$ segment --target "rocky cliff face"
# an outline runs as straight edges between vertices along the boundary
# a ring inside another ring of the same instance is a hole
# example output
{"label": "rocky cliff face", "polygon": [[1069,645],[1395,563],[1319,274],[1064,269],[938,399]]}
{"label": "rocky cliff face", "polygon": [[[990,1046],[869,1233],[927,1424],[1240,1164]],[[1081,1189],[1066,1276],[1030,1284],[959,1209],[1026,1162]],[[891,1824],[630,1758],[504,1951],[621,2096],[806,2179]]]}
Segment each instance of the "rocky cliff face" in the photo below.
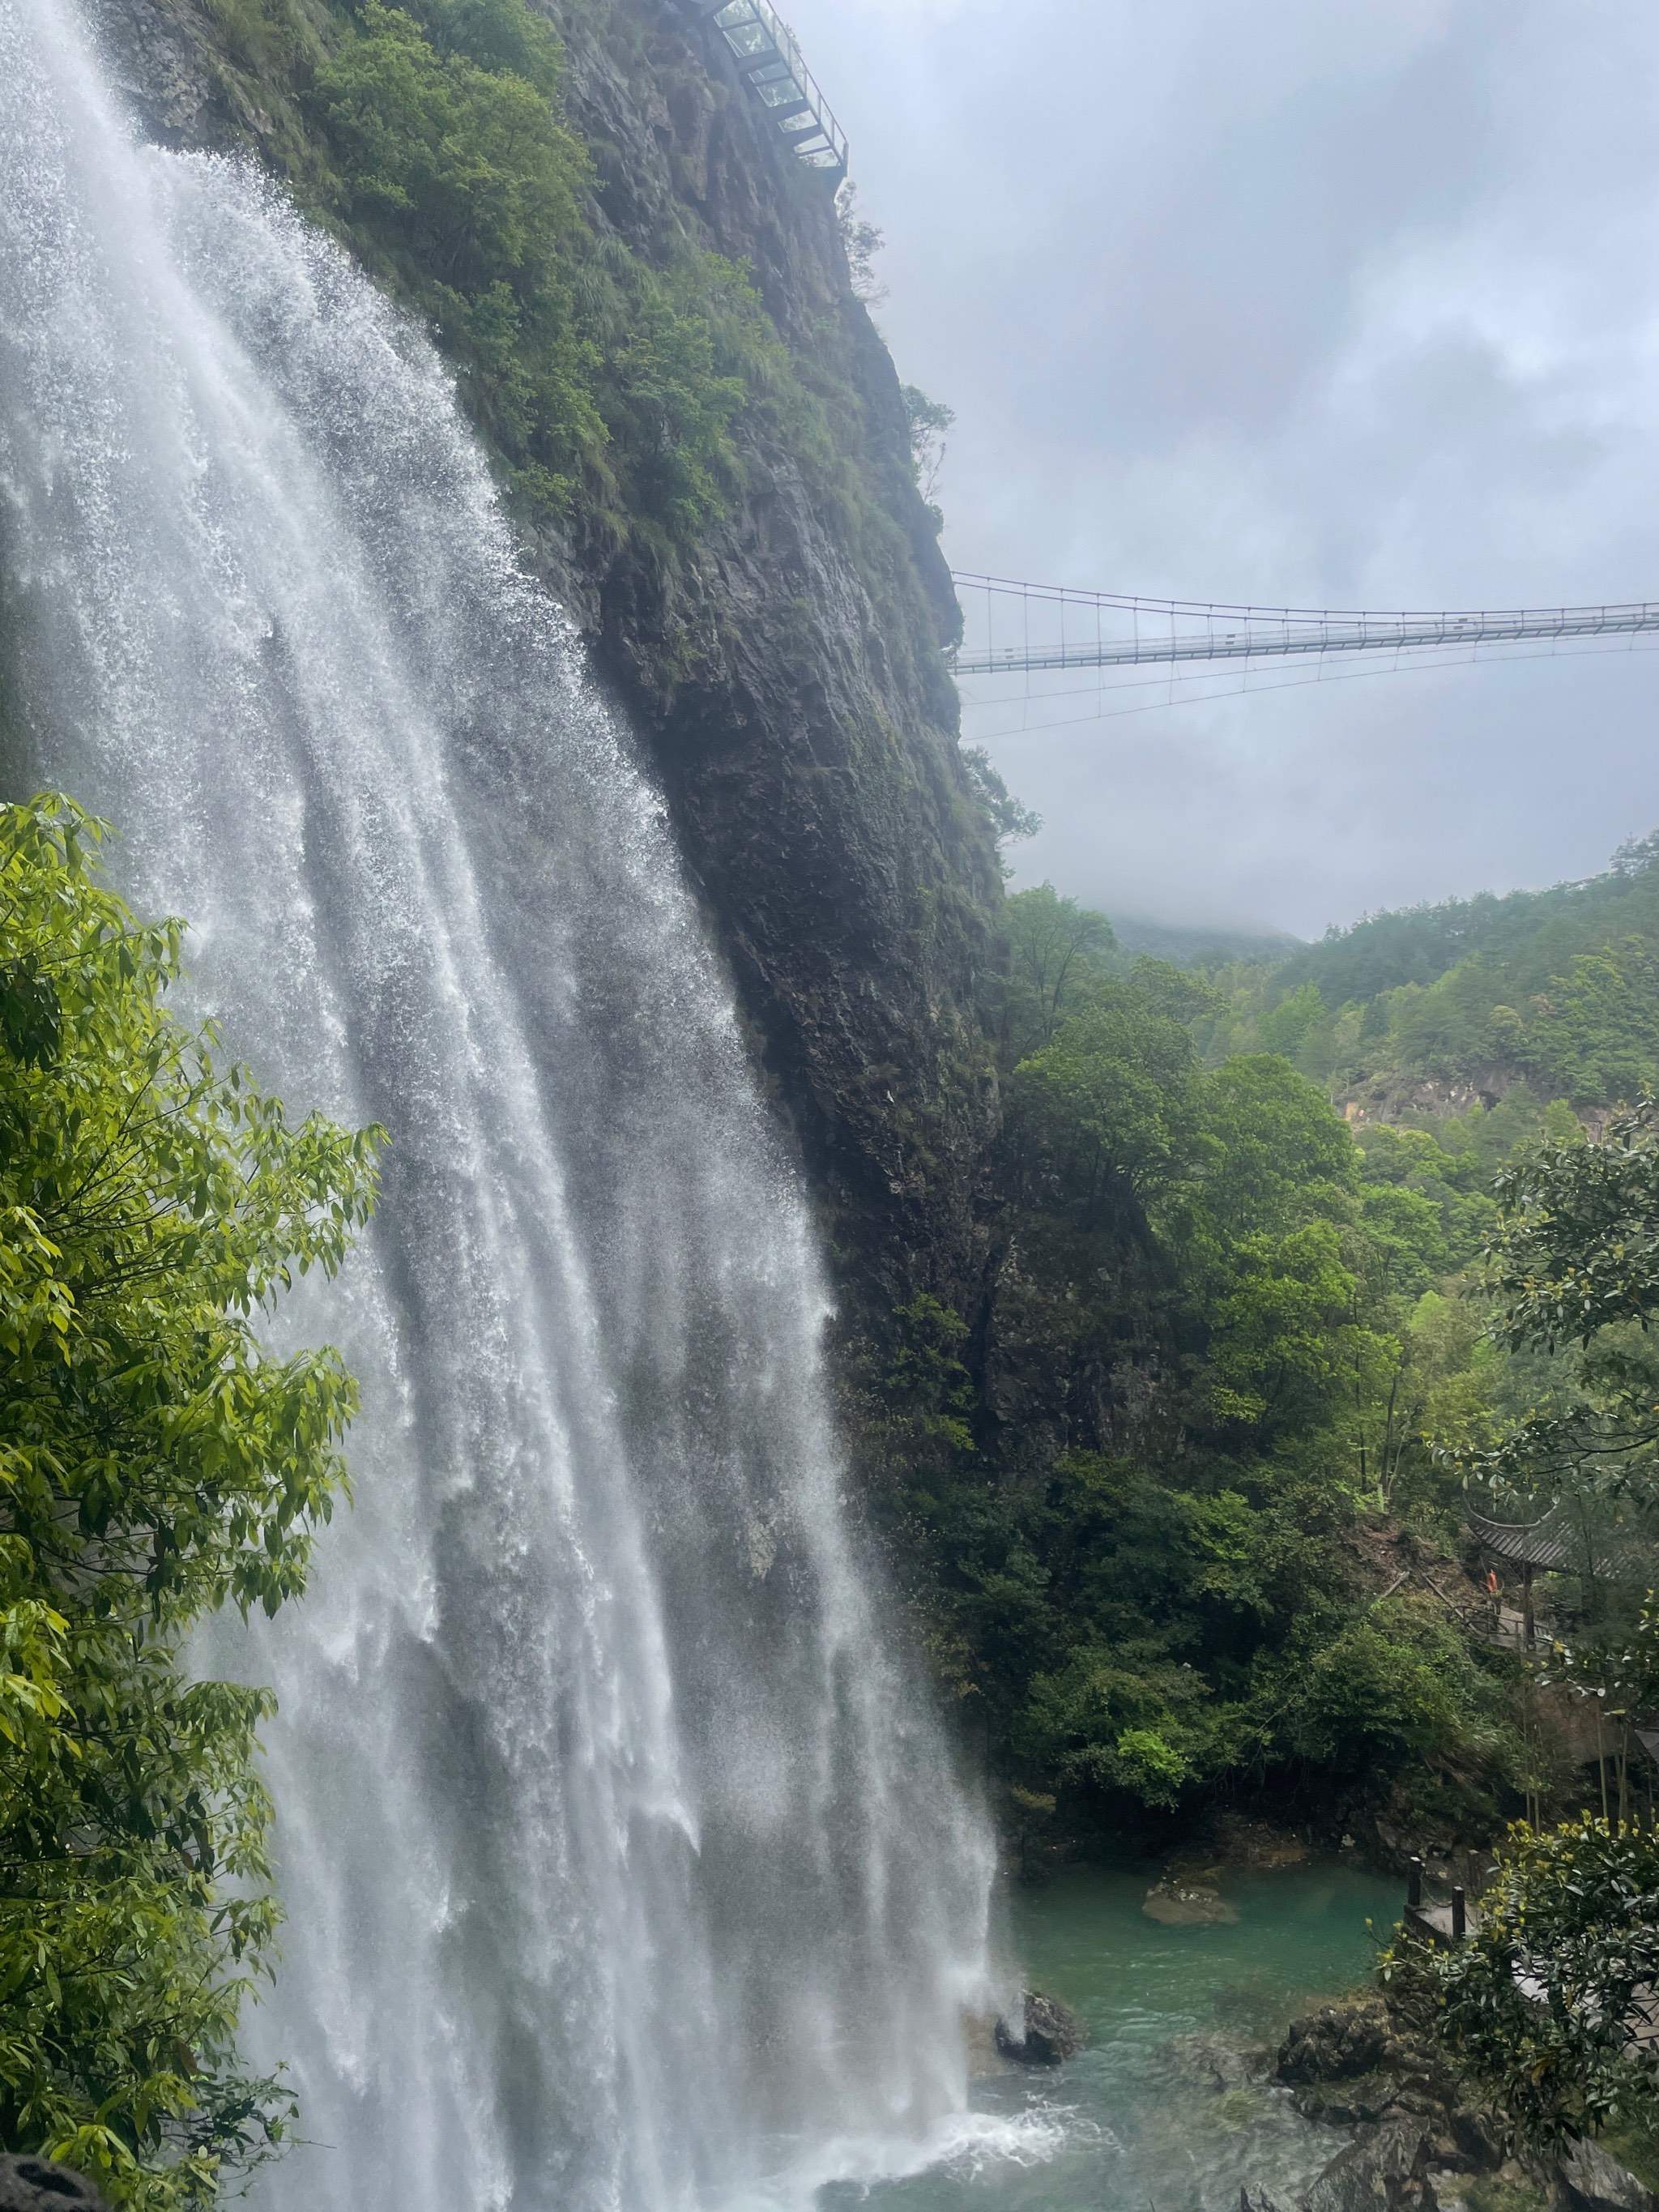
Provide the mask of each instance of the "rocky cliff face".
{"label": "rocky cliff face", "polygon": [[791,156],[737,76],[721,40],[671,0],[615,0],[605,9],[550,0],[570,57],[570,113],[599,156],[599,216],[648,252],[689,220],[722,255],[747,264],[784,343],[846,393],[836,423],[848,465],[859,471],[902,550],[884,545],[878,576],[833,517],[817,511],[789,456],[750,441],[746,485],[690,571],[669,582],[637,567],[580,559],[604,653],[650,732],[688,859],[706,890],[770,1067],[835,1216],[843,1261],[860,1273],[872,1260],[890,1295],[921,1276],[955,1291],[972,1266],[974,1186],[994,1114],[994,1087],[972,1002],[1000,880],[989,838],[957,754],[957,700],[939,653],[957,635],[960,617],[931,520],[911,477],[907,419],[893,363],[850,284],[828,185]]}
{"label": "rocky cliff face", "polygon": [[[738,422],[741,485],[689,558],[661,560],[593,526],[538,538],[528,550],[591,636],[600,666],[627,698],[665,787],[685,857],[724,945],[763,1070],[798,1134],[844,1284],[876,1310],[922,1285],[964,1304],[979,1267],[978,1187],[996,1113],[994,1080],[974,1005],[1000,889],[990,832],[957,755],[956,698],[941,657],[958,623],[949,576],[909,465],[908,422],[893,363],[851,285],[827,181],[792,157],[738,77],[719,36],[674,0],[537,0],[565,42],[567,112],[593,155],[592,225],[660,263],[680,241],[746,263],[780,337],[827,397],[840,462],[857,497],[833,505],[813,496],[790,452],[746,416]],[[269,147],[282,89],[226,63],[228,10],[202,0],[93,0],[118,70],[148,125],[173,143]]]}

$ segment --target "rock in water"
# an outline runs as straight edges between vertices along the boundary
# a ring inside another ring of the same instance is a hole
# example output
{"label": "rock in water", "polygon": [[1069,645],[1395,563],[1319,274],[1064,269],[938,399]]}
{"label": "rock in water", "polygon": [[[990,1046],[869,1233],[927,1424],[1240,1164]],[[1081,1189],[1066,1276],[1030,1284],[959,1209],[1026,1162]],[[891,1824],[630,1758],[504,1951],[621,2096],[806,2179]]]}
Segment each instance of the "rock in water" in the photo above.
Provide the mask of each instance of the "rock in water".
{"label": "rock in water", "polygon": [[1396,2113],[1340,2151],[1317,2177],[1304,2200],[1304,2212],[1394,2212],[1421,2203],[1429,2131],[1422,2118]]}
{"label": "rock in water", "polygon": [[1023,2032],[1017,2036],[1006,2020],[998,2019],[995,2029],[995,2047],[1002,2056],[1023,2065],[1058,2066],[1076,2054],[1082,2043],[1080,2027],[1074,2014],[1056,2000],[1033,1991],[1023,1992]]}
{"label": "rock in water", "polygon": [[1279,2050],[1276,2067],[1277,2079],[1290,2085],[1347,2079],[1370,2073],[1383,2061],[1390,2039],[1387,2012],[1380,2002],[1369,2001],[1363,2003],[1328,2008],[1293,2021]]}
{"label": "rock in water", "polygon": [[1263,2079],[1267,2054],[1240,2039],[1218,2032],[1206,2032],[1176,2037],[1164,2045],[1158,2056],[1171,2077],[1191,2081],[1218,2094],[1253,2086]]}
{"label": "rock in water", "polygon": [[1570,2201],[1581,2212],[1654,2212],[1656,2200],[1649,2189],[1595,2142],[1581,2138],[1559,2159],[1556,2171]]}
{"label": "rock in water", "polygon": [[85,2178],[61,2165],[33,2156],[0,2155],[0,2212],[105,2212],[104,2201]]}
{"label": "rock in water", "polygon": [[1164,1926],[1196,1926],[1232,1923],[1237,1920],[1237,1911],[1220,1897],[1218,1891],[1206,1885],[1184,1885],[1164,1881],[1148,1891],[1141,1908],[1145,1914]]}

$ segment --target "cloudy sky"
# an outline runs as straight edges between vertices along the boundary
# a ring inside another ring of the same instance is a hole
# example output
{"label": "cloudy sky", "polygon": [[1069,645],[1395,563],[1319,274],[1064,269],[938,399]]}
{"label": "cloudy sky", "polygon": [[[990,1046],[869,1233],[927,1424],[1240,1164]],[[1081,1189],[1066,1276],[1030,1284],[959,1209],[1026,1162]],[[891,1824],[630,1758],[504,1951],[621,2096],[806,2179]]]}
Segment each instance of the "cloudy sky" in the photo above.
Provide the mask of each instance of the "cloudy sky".
{"label": "cloudy sky", "polygon": [[[785,0],[786,9],[850,137],[862,212],[884,228],[882,325],[903,374],[957,411],[940,490],[954,566],[1113,591],[1294,605],[1480,608],[1659,598],[1659,13],[1648,0]],[[968,725],[1048,828],[1018,855],[1021,872],[1122,913],[1318,930],[1379,906],[1591,873],[1622,837],[1659,824],[1659,653],[1622,651],[1320,683],[1093,718],[1157,692],[1030,699],[1017,678],[979,684]]]}

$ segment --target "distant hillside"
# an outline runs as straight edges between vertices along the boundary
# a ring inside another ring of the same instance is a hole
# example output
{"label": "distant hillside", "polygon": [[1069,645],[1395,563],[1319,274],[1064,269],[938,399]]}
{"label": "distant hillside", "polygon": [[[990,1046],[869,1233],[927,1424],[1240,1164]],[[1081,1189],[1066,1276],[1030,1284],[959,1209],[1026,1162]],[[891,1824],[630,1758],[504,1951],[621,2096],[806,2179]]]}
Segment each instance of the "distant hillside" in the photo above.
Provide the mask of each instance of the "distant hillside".
{"label": "distant hillside", "polygon": [[1206,928],[1173,925],[1115,915],[1109,917],[1118,946],[1127,954],[1162,959],[1181,966],[1210,969],[1230,963],[1279,963],[1310,947],[1288,932],[1245,928]]}
{"label": "distant hillside", "polygon": [[1253,1047],[1282,1051],[1337,1096],[1383,1118],[1409,1118],[1528,1094],[1538,1103],[1563,1098],[1581,1112],[1605,1108],[1659,1080],[1659,834],[1621,848],[1606,872],[1579,883],[1383,913],[1297,950],[1264,975],[1255,965],[1204,963],[1230,997],[1229,1011],[1209,1024],[1205,1048],[1212,1057]]}

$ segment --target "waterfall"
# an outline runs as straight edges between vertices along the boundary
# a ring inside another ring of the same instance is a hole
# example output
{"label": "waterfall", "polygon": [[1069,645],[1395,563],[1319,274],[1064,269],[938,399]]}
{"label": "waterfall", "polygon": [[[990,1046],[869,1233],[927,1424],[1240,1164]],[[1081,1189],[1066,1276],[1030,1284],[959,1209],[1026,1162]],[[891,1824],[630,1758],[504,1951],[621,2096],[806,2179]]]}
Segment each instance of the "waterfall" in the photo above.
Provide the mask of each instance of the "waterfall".
{"label": "waterfall", "polygon": [[272,1622],[215,1638],[211,1656],[278,1689],[266,1751],[288,1921],[277,1987],[246,2022],[253,2057],[290,2063],[308,2142],[259,2180],[257,2202],[278,2212],[642,2212],[805,2203],[821,2179],[912,2167],[947,2140],[965,2091],[961,2009],[981,1997],[991,1849],[855,1550],[819,1364],[827,1295],[796,1174],[756,1097],[726,986],[678,872],[661,806],[556,606],[524,573],[429,342],[247,165],[137,143],[67,0],[0,0],[0,555],[6,714],[32,772],[114,819],[118,884],[141,908],[191,919],[192,1004],[290,1104],[390,1129],[380,1219],[340,1283],[301,1289],[278,1328],[340,1344],[364,1391],[350,1451],[357,1498],[322,1537],[311,1593]]}

